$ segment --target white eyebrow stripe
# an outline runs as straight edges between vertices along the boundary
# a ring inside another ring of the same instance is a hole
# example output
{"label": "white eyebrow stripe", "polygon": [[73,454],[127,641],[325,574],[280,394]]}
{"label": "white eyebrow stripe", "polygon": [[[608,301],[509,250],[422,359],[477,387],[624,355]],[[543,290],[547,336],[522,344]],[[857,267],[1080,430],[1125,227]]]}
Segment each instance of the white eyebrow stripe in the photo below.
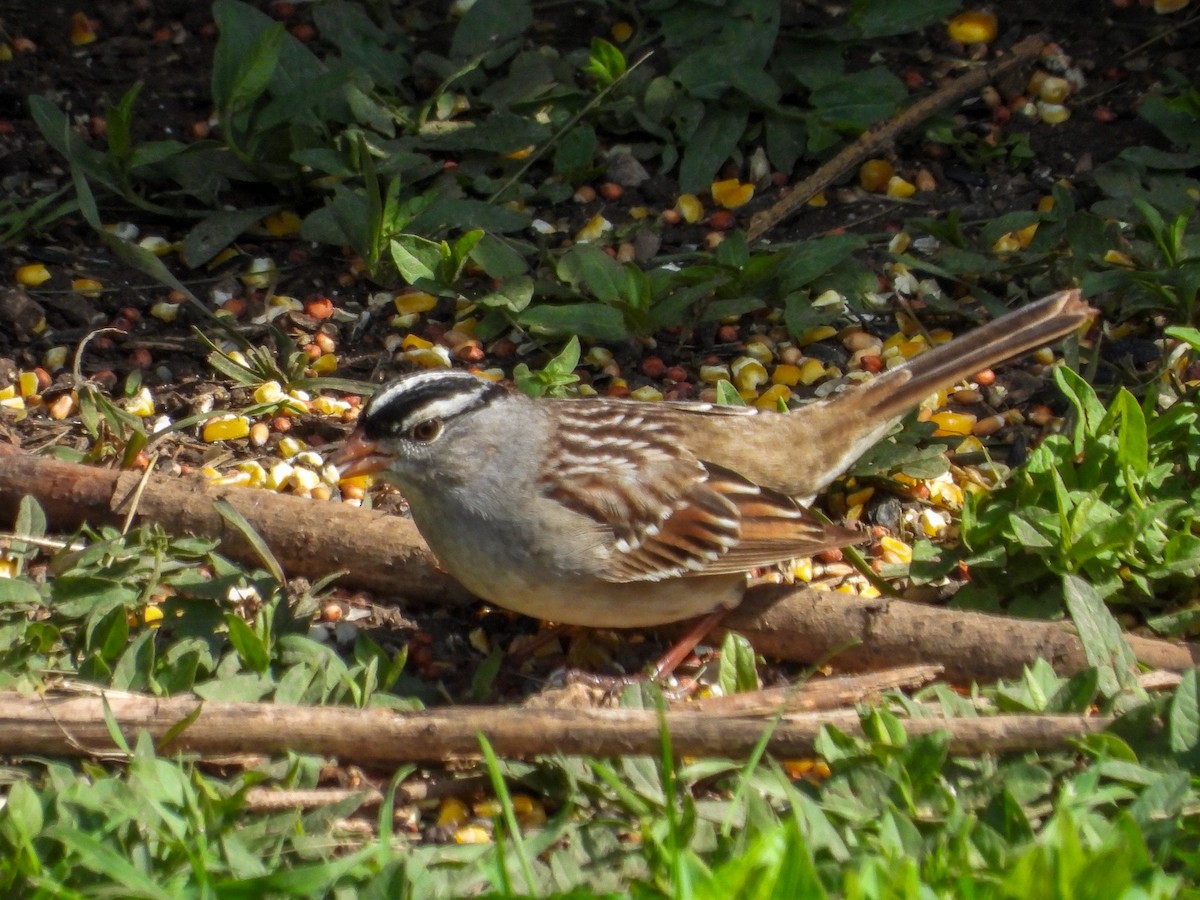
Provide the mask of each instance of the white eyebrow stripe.
{"label": "white eyebrow stripe", "polygon": [[402,430],[407,430],[417,423],[434,419],[447,419],[460,414],[471,408],[482,405],[482,397],[480,392],[472,391],[446,397],[430,400],[411,410],[402,420]]}

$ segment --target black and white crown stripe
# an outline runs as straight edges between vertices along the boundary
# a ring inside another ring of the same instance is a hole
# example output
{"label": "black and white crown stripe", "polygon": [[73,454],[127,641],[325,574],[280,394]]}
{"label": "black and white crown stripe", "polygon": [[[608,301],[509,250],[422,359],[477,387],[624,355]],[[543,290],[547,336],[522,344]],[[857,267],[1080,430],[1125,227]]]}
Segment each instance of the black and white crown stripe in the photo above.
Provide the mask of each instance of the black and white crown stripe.
{"label": "black and white crown stripe", "polygon": [[403,433],[420,423],[436,419],[447,420],[472,409],[488,405],[506,394],[506,389],[497,384],[477,377],[467,372],[452,370],[436,370],[411,373],[385,385],[370,399],[360,418],[368,434]]}

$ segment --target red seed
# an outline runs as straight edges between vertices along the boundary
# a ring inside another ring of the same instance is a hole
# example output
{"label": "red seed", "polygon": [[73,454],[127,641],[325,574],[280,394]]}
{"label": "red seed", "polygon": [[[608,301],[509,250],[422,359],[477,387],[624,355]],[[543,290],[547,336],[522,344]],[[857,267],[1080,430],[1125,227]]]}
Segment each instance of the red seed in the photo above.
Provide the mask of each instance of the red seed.
{"label": "red seed", "polygon": [[333,302],[327,297],[319,296],[311,298],[305,302],[304,310],[306,314],[315,319],[322,320],[329,318],[332,314],[334,309]]}
{"label": "red seed", "polygon": [[643,374],[652,379],[659,379],[663,377],[667,369],[666,365],[660,357],[654,356],[650,356],[643,359],[640,367]]}
{"label": "red seed", "polygon": [[719,343],[736,343],[739,339],[739,331],[737,325],[723,325],[718,328],[716,339]]}
{"label": "red seed", "polygon": [[726,231],[734,227],[735,223],[735,215],[729,210],[721,209],[713,212],[709,218],[709,226],[719,231]]}
{"label": "red seed", "polygon": [[153,359],[149,350],[145,348],[137,348],[130,352],[130,363],[137,368],[142,370],[149,369],[153,364]]}
{"label": "red seed", "polygon": [[599,194],[606,200],[611,201],[619,200],[623,194],[623,187],[615,182],[603,182],[598,189]]}

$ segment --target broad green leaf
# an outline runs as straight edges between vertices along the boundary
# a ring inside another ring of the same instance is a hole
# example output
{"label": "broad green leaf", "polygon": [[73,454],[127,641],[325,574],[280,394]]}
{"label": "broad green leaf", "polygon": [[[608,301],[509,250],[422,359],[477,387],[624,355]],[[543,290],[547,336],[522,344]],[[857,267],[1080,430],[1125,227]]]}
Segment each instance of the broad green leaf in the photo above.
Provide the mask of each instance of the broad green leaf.
{"label": "broad green leaf", "polygon": [[589,243],[583,243],[571,248],[559,261],[557,267],[558,277],[579,289],[585,289],[602,302],[610,304],[620,301],[626,280],[623,266],[597,246]]}
{"label": "broad green leaf", "polygon": [[526,309],[518,318],[520,324],[531,331],[555,335],[576,335],[604,341],[620,341],[628,338],[629,334],[620,312],[614,308],[594,303],[537,306]]}
{"label": "broad green leaf", "polygon": [[184,263],[192,268],[199,268],[224,249],[251,226],[280,209],[279,205],[249,208],[244,210],[220,211],[212,213],[191,229],[183,241],[182,255]]}
{"label": "broad green leaf", "polygon": [[1082,643],[1088,663],[1099,670],[1101,691],[1107,696],[1114,696],[1119,690],[1137,690],[1136,673],[1136,657],[1126,641],[1118,623],[1093,587],[1078,575],[1070,574],[1063,577],[1064,599]]}
{"label": "broad green leaf", "polygon": [[1168,719],[1168,740],[1170,749],[1175,753],[1200,754],[1200,680],[1197,669],[1193,668],[1185,673],[1171,701]]}
{"label": "broad green leaf", "polygon": [[231,644],[246,668],[256,673],[265,673],[270,663],[270,654],[264,638],[258,635],[245,620],[235,613],[226,613],[225,620]]}

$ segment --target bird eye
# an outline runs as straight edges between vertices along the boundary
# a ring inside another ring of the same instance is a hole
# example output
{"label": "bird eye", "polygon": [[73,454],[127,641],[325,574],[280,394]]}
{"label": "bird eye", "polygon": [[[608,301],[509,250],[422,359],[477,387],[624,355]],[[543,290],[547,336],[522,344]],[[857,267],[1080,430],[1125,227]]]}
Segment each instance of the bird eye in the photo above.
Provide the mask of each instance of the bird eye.
{"label": "bird eye", "polygon": [[413,426],[410,431],[410,435],[413,440],[422,443],[428,443],[433,441],[440,435],[443,426],[441,419],[433,418],[421,422]]}

